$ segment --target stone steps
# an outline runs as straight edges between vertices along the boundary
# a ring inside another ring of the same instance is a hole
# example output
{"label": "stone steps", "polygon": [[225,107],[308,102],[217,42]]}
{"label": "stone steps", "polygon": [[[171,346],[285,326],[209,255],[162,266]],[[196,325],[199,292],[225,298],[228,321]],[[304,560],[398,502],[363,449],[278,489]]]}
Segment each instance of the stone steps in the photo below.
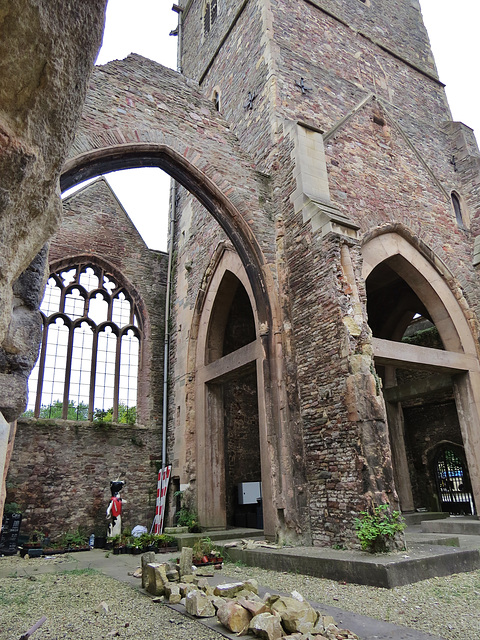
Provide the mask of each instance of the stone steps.
{"label": "stone steps", "polygon": [[463,535],[480,536],[480,520],[474,517],[469,517],[461,516],[457,517],[453,516],[443,520],[422,521],[421,526],[422,533],[433,533],[455,535],[453,534]]}

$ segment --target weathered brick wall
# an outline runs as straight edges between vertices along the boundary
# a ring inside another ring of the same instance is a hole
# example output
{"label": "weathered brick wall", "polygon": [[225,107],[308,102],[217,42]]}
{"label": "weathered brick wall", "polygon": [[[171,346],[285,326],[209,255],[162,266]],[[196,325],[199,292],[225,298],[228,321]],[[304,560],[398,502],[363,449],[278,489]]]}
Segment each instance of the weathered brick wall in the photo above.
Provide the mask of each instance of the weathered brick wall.
{"label": "weathered brick wall", "polygon": [[37,529],[50,532],[52,537],[81,528],[88,534],[93,533],[98,536],[106,536],[106,523],[105,513],[110,499],[110,481],[115,479],[121,474],[126,483],[122,496],[126,501],[122,516],[123,526],[130,527],[141,524],[149,528],[155,514],[156,482],[156,462],[161,456],[161,440],[157,429],[145,427],[123,425],[101,426],[82,422],[20,419],[7,484],[7,502],[18,502],[23,513],[22,534]]}
{"label": "weathered brick wall", "polygon": [[[228,25],[222,22],[209,43],[201,45],[205,57],[195,57],[200,25],[192,16],[202,3],[194,2],[185,18],[184,69],[199,79],[207,97],[218,87],[221,91],[221,109],[245,148],[270,177],[277,244],[277,266],[284,318],[290,419],[298,420],[297,407],[301,408],[310,493],[310,514],[314,541],[320,544],[352,538],[352,515],[363,507],[368,493],[394,501],[386,424],[379,381],[374,374],[365,307],[365,288],[361,276],[362,262],[358,244],[348,241],[364,318],[357,334],[352,336],[346,325],[353,294],[341,266],[341,247],[345,240],[336,235],[322,238],[294,212],[290,199],[295,189],[292,143],[281,120],[303,121],[327,133],[338,126],[327,139],[326,155],[331,201],[360,227],[360,239],[376,228],[392,224],[405,228],[448,266],[455,277],[449,282],[459,298],[463,295],[472,309],[478,308],[479,294],[472,262],[473,242],[469,232],[457,227],[449,193],[453,188],[462,193],[464,182],[451,163],[452,143],[443,126],[451,118],[443,87],[438,81],[418,3],[396,2],[302,2],[291,0],[272,3],[250,0],[227,35]],[[244,109],[246,91],[256,89],[258,95],[251,110]],[[303,94],[297,84],[302,76],[310,90]],[[227,36],[216,56],[209,57],[223,36]]]}

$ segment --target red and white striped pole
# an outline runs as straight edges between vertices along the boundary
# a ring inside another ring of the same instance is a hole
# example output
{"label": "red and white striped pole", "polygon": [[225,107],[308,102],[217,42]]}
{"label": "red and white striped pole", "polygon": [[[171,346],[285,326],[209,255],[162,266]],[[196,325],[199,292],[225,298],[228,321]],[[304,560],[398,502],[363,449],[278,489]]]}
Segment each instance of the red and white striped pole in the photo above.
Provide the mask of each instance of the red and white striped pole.
{"label": "red and white striped pole", "polygon": [[153,529],[153,533],[157,534],[161,534],[163,530],[164,517],[165,511],[165,501],[172,468],[170,465],[165,468],[160,470],[158,475],[157,488],[156,508]]}

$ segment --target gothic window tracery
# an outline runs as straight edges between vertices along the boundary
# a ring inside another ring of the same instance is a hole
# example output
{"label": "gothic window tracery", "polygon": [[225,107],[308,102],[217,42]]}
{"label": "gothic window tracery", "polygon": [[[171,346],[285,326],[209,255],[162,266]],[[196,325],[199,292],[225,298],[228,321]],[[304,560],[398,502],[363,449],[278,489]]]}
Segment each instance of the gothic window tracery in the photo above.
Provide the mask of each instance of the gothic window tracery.
{"label": "gothic window tracery", "polygon": [[29,402],[26,415],[81,420],[99,419],[106,421],[134,423],[136,418],[136,401],[142,331],[142,321],[131,294],[116,278],[94,263],[82,263],[51,273],[40,308],[43,322],[43,332],[40,357],[29,379]]}

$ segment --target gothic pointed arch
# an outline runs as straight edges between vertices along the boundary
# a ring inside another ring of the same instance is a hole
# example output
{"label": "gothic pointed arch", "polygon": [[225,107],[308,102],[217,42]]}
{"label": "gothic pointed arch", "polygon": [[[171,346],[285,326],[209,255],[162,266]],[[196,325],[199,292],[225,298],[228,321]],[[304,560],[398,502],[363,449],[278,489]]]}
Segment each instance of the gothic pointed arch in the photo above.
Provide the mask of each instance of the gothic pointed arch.
{"label": "gothic pointed arch", "polygon": [[[363,259],[363,275],[366,282],[369,323],[373,333],[373,345],[376,367],[383,380],[397,484],[403,510],[407,511],[422,505],[416,503],[422,494],[419,482],[408,476],[407,469],[418,468],[419,462],[414,463],[405,443],[410,438],[412,450],[418,450],[423,446],[419,440],[423,425],[434,419],[445,424],[445,416],[449,416],[451,432],[458,428],[458,438],[462,441],[472,481],[474,501],[479,505],[480,495],[478,472],[480,465],[480,369],[476,341],[473,334],[468,305],[448,268],[428,247],[412,237],[407,230],[398,227],[394,229],[378,230],[365,239],[362,249]],[[407,328],[417,318],[426,320],[427,332],[432,328],[439,333],[436,344],[425,343],[426,330],[417,332],[413,341],[408,335]]]}

